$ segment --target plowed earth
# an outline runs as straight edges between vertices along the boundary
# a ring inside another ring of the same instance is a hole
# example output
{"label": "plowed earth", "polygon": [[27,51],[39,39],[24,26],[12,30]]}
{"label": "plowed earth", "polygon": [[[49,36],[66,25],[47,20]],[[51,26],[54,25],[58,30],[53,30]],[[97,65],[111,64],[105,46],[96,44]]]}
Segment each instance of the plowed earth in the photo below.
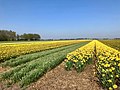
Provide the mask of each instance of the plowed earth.
{"label": "plowed earth", "polygon": [[58,66],[52,70],[50,71],[41,78],[36,82],[30,85],[31,86],[26,89],[29,90],[103,90],[99,84],[97,82],[97,78],[95,78],[93,70],[94,70],[94,66],[92,64],[87,66],[81,73],[78,73],[74,70],[70,71],[66,71],[64,67],[65,67],[64,65],[65,63],[64,62],[62,63]]}

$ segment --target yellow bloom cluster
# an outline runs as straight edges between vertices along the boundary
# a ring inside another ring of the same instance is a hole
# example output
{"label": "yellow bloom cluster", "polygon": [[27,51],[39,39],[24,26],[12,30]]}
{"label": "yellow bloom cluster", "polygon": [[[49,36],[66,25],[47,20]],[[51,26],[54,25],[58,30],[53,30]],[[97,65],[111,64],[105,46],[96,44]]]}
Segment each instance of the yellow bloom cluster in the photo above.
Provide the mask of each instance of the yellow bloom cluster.
{"label": "yellow bloom cluster", "polygon": [[36,52],[43,50],[54,48],[60,47],[63,46],[72,44],[86,41],[84,40],[68,40],[64,41],[50,41],[38,42],[24,43],[17,43],[11,44],[13,43],[9,44],[0,44],[0,61],[3,60],[10,59],[10,58],[25,54],[29,53]]}
{"label": "yellow bloom cluster", "polygon": [[89,43],[84,46],[83,46],[68,54],[66,58],[67,58],[66,64],[66,68],[69,70],[73,67],[75,67],[78,72],[79,72],[84,68],[86,64],[91,62],[93,57],[94,47],[94,43],[96,42],[93,41]]}
{"label": "yellow bloom cluster", "polygon": [[97,65],[96,63],[97,69],[97,75],[99,79],[103,86],[104,87],[110,89],[108,90],[112,90],[116,88],[117,88],[116,82],[117,83],[118,83],[120,75],[120,53],[119,51],[112,48],[98,41],[96,41],[96,50],[97,54],[96,52],[97,58]]}
{"label": "yellow bloom cluster", "polygon": [[[82,69],[83,68],[84,68],[87,63],[88,62],[93,59],[96,60],[95,62],[96,68],[95,66],[96,70],[96,73],[99,80],[103,87],[108,89],[111,90],[118,88],[117,84],[120,83],[120,53],[119,51],[112,48],[96,40],[93,40],[93,41],[82,47],[72,52],[67,55],[66,66],[66,67],[69,71],[72,67],[75,67],[77,71],[81,71]],[[95,56],[96,58],[92,57]]]}

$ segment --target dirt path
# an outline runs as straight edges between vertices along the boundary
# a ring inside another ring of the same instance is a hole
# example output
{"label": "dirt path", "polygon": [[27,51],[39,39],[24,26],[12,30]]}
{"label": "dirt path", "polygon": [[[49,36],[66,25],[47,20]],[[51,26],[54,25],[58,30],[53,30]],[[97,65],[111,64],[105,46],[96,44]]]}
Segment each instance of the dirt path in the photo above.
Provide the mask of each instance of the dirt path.
{"label": "dirt path", "polygon": [[54,69],[50,71],[41,78],[36,82],[30,85],[31,86],[26,89],[29,90],[103,90],[97,83],[94,76],[93,70],[93,68],[94,70],[93,65],[88,65],[85,69],[85,70],[80,73],[78,73],[74,70],[70,71],[66,71],[64,68],[64,62],[62,63]]}

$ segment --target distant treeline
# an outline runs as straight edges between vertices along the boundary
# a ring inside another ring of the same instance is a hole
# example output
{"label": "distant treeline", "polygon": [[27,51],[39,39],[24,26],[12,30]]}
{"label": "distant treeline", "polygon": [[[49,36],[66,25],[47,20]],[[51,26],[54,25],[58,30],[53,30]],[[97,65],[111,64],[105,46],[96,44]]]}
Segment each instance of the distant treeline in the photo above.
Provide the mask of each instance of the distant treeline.
{"label": "distant treeline", "polygon": [[0,30],[0,41],[34,41],[39,40],[46,41],[50,41],[63,40],[112,40],[110,39],[115,40],[120,40],[120,38],[77,38],[71,39],[73,38],[69,39],[41,39],[41,36],[39,34],[35,34],[29,33],[27,34],[25,33],[21,35],[15,33],[17,32],[10,30]]}
{"label": "distant treeline", "polygon": [[120,40],[120,38],[77,38],[71,39],[73,38],[69,39],[41,39],[41,41],[52,41],[65,40]]}
{"label": "distant treeline", "polygon": [[21,35],[15,33],[17,32],[10,30],[0,30],[0,41],[17,41],[15,40],[19,41],[23,41],[21,40],[25,41],[29,41],[34,40],[35,41],[36,40],[40,40],[41,38],[42,37],[38,34],[34,34],[30,33],[27,34],[25,33]]}

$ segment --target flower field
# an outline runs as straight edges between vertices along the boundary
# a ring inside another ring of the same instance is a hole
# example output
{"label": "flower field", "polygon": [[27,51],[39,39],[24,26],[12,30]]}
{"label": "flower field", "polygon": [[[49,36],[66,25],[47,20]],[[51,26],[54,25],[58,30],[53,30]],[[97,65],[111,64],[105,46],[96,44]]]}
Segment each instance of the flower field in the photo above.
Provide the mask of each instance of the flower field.
{"label": "flower field", "polygon": [[[16,44],[18,43],[12,44],[0,44],[1,50],[1,56],[1,60],[0,67],[4,68],[8,67],[8,70],[4,71],[5,72],[0,73],[0,81],[6,86],[3,88],[11,86],[15,84],[19,85],[21,88],[25,88],[29,86],[32,83],[38,80],[39,77],[44,76],[44,74],[51,70],[57,66],[64,60],[65,60],[65,71],[68,73],[69,70],[74,71],[74,70],[79,73],[82,74],[81,72],[84,72],[85,68],[89,65],[91,65],[95,68],[92,68],[94,72],[93,76],[96,77],[99,83],[103,89],[114,90],[119,90],[120,84],[120,53],[118,49],[116,51],[116,46],[109,44],[109,46],[106,42],[104,45],[104,42],[95,40],[91,41],[86,40],[78,40],[76,41],[73,40],[69,41],[58,41],[44,42],[24,43]],[[65,73],[59,72],[63,75]],[[111,42],[113,41],[112,39]],[[6,54],[9,53],[8,55]]]}
{"label": "flower field", "polygon": [[40,51],[50,49],[59,47],[68,45],[77,43],[82,42],[84,42],[84,40],[75,40],[77,41],[72,40],[74,41],[70,40],[68,41],[57,41],[43,42],[38,42],[24,43],[19,43],[21,44],[17,43],[11,43],[7,44],[9,43],[4,44],[0,44],[0,61],[4,61],[8,59],[22,55],[31,53]]}
{"label": "flower field", "polygon": [[119,51],[107,46],[108,45],[105,45],[100,42],[96,41],[97,58],[97,65],[96,63],[97,67],[97,75],[100,81],[100,83],[101,83],[103,87],[108,88],[111,90],[114,88],[114,89],[117,88],[117,85],[115,85],[120,83],[119,81],[120,73],[120,53]]}
{"label": "flower field", "polygon": [[108,46],[98,41],[95,40],[86,45],[68,54],[66,58],[67,58],[66,63],[66,68],[67,70],[71,70],[72,66],[73,67],[78,71],[82,71],[88,62],[91,62],[91,60],[95,61],[95,66],[96,72],[95,70],[96,75],[99,80],[99,83],[103,86],[101,87],[106,88],[110,90],[117,89],[120,84],[120,53],[117,49],[116,51],[115,49]]}
{"label": "flower field", "polygon": [[72,52],[68,54],[67,55],[66,65],[66,69],[69,70],[73,68],[73,67],[79,72],[80,72],[85,68],[86,64],[92,62],[93,56],[94,52],[93,54],[94,48],[94,43],[96,42],[93,41],[88,44],[80,48],[79,48]]}
{"label": "flower field", "polygon": [[[7,86],[11,86],[15,84],[17,84],[21,87],[23,87],[27,86],[31,83],[35,81],[40,77],[42,76],[48,71],[55,67],[62,62],[65,58],[67,54],[68,53],[88,43],[90,41],[70,41],[64,42],[66,41],[62,42],[64,41],[60,42],[60,40],[57,44],[57,42],[54,42],[56,47],[58,46],[60,47],[56,48],[51,49],[47,50],[46,50],[39,52],[23,55],[20,56],[16,58],[12,58],[1,63],[0,66],[1,67],[9,67],[9,69],[7,71],[0,73],[0,79],[1,83],[5,84],[5,88]],[[61,44],[62,46],[61,48],[60,46]],[[51,44],[52,43],[48,44],[51,45]],[[64,44],[61,43],[66,43]]]}

